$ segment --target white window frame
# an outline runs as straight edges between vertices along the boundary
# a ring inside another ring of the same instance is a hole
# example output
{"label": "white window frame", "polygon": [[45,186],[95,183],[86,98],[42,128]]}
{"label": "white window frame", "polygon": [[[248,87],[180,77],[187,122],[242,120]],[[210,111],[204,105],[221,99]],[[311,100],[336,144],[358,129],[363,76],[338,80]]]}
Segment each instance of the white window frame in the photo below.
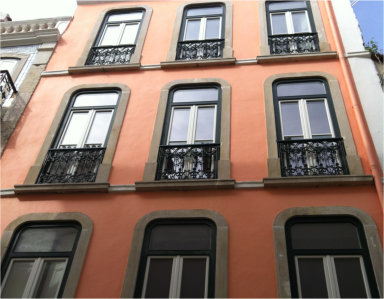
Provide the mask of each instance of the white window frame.
{"label": "white window frame", "polygon": [[151,259],[172,259],[172,268],[171,277],[169,298],[179,298],[180,296],[182,278],[182,274],[183,260],[186,259],[202,259],[202,258],[206,260],[206,268],[204,298],[207,298],[208,294],[208,287],[209,265],[209,256],[190,256],[186,255],[186,256],[177,255],[175,256],[148,256],[147,261],[142,292],[142,298],[145,298],[145,294],[147,286],[150,263]]}
{"label": "white window frame", "polygon": [[211,17],[200,17],[194,18],[196,17],[191,18],[187,18],[186,21],[184,30],[183,41],[186,41],[186,36],[187,32],[188,24],[189,21],[200,20],[199,36],[198,40],[206,40],[205,36],[206,34],[206,28],[207,20],[210,19],[218,19],[220,20],[219,25],[219,37],[216,39],[220,39],[220,38],[222,34],[222,17],[220,16],[213,16]]}
{"label": "white window frame", "polygon": [[[114,111],[114,109],[86,109],[82,110],[77,110],[71,111],[67,121],[65,125],[65,128],[62,133],[58,144],[58,148],[68,148],[69,144],[68,146],[62,144],[63,141],[65,137],[73,116],[74,114],[79,113],[87,113],[87,122],[86,126],[82,129],[83,131],[81,135],[82,135],[79,141],[76,145],[75,147],[70,147],[73,148],[84,148],[86,145],[86,141],[88,137],[93,124],[97,113],[100,112],[110,112],[109,125],[110,126]],[[107,137],[108,133],[107,131],[107,135],[105,137],[103,142],[100,147],[104,147]]]}
{"label": "white window frame", "polygon": [[340,298],[340,294],[338,284],[336,269],[334,261],[335,258],[358,258],[360,262],[360,268],[362,273],[365,290],[367,294],[367,298],[371,298],[371,295],[368,282],[367,275],[365,269],[364,262],[362,256],[358,255],[305,255],[303,256],[298,254],[295,258],[295,267],[297,279],[299,298],[302,298],[299,267],[298,266],[298,259],[304,259],[315,258],[323,260],[324,271],[328,295],[329,298]]}
{"label": "white window frame", "polygon": [[[308,11],[306,10],[299,10],[295,11],[277,12],[272,12],[270,13],[270,17],[271,29],[272,35],[279,35],[283,33],[279,33],[275,34],[274,32],[273,25],[272,15],[275,15],[280,14],[280,15],[284,14],[288,32],[285,34],[294,34],[307,33],[311,33],[312,31],[311,25],[309,20]],[[306,16],[307,26],[308,24],[309,31],[305,32],[295,32],[292,18],[292,13],[297,13],[300,12],[304,12]]]}
{"label": "white window frame", "polygon": [[[188,125],[187,139],[186,144],[196,144],[196,138],[197,120],[198,112],[199,108],[214,108],[214,117],[213,122],[214,122],[212,134],[213,138],[212,142],[205,142],[202,140],[197,140],[203,144],[215,143],[216,139],[217,114],[217,105],[189,105],[185,106],[174,106],[173,105],[169,124],[167,140],[167,144],[169,144],[174,114],[174,110],[181,109],[190,109]],[[176,140],[172,142],[177,142]]]}
{"label": "white window frame", "polygon": [[99,48],[100,47],[104,47],[121,45],[125,45],[126,44],[121,44],[121,40],[123,36],[126,26],[129,25],[135,24],[137,25],[137,29],[135,39],[135,43],[133,44],[136,44],[136,40],[139,32],[140,26],[141,21],[134,21],[130,22],[126,22],[120,23],[119,28],[119,33],[116,39],[115,43],[106,45],[101,45],[104,38],[106,34],[108,27],[118,26],[116,25],[118,24],[107,24],[104,26],[104,30],[102,35],[98,43]]}
{"label": "white window frame", "polygon": [[310,99],[300,98],[302,99],[282,100],[279,101],[279,113],[281,128],[282,136],[283,140],[286,140],[286,137],[292,137],[284,134],[284,127],[281,108],[281,103],[287,103],[291,102],[292,103],[297,102],[299,107],[300,119],[301,125],[302,127],[303,139],[313,139],[316,135],[312,135],[310,125],[310,121],[306,103],[310,101],[323,101],[325,107],[328,123],[330,128],[331,138],[334,138],[335,136],[332,119],[330,113],[327,100],[326,98],[318,98]]}
{"label": "white window frame", "polygon": [[[55,257],[45,258],[37,257],[39,258],[12,258],[8,267],[2,283],[2,291],[6,283],[14,262],[20,261],[24,261],[28,262],[29,261],[34,262],[30,273],[23,293],[22,298],[33,298],[41,281],[42,277],[41,278],[44,263],[47,261],[61,261],[65,262],[65,270],[68,263],[68,258]],[[55,299],[57,296],[61,286],[62,280],[61,281],[54,297]],[[64,274],[62,278],[64,278]]]}

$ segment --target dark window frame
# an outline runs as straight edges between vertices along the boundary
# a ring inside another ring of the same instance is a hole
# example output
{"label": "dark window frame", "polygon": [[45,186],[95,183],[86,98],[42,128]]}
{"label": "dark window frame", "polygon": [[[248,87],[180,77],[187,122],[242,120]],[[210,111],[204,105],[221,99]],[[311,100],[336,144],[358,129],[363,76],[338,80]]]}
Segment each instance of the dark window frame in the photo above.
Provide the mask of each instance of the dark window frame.
{"label": "dark window frame", "polygon": [[[23,223],[16,229],[11,238],[10,243],[11,244],[8,248],[3,259],[1,269],[1,279],[4,279],[9,267],[11,260],[15,258],[50,258],[54,257],[59,258],[68,258],[68,263],[67,263],[65,272],[62,279],[57,298],[61,298],[64,291],[66,282],[71,268],[73,259],[78,245],[82,229],[82,225],[76,221],[28,221]],[[77,233],[72,250],[71,252],[25,252],[19,253],[13,252],[21,235],[24,230],[31,228],[50,228],[54,227],[72,227],[76,229]]]}
{"label": "dark window frame", "polygon": [[[277,138],[279,141],[283,140],[280,117],[279,102],[283,100],[295,100],[304,98],[309,99],[313,98],[314,99],[324,98],[327,102],[334,132],[335,135],[334,138],[338,138],[341,137],[340,131],[332,98],[330,89],[327,80],[317,77],[312,78],[298,79],[289,79],[277,80],[273,82],[272,87],[274,107],[275,118]],[[289,83],[312,82],[317,82],[321,82],[325,85],[326,94],[297,95],[291,96],[277,96],[277,86],[281,83]]]}
{"label": "dark window frame", "polygon": [[[199,256],[204,255],[209,257],[208,284],[208,291],[207,293],[209,298],[215,298],[215,280],[216,258],[216,246],[217,228],[215,224],[212,220],[205,218],[192,218],[168,219],[164,219],[156,219],[152,221],[146,226],[144,236],[139,265],[139,267],[134,295],[135,298],[141,298],[144,284],[147,261],[149,256],[176,256],[174,255]],[[212,248],[209,250],[149,250],[149,245],[152,229],[158,225],[165,225],[163,224],[172,225],[188,225],[201,224],[208,225],[211,229],[211,242]]]}
{"label": "dark window frame", "polygon": [[[287,256],[289,273],[291,292],[291,296],[297,299],[299,295],[297,283],[297,278],[295,264],[295,256],[312,255],[360,255],[363,259],[368,282],[372,297],[378,298],[379,294],[377,286],[375,282],[375,277],[367,242],[362,224],[357,218],[350,216],[330,216],[296,216],[288,220],[285,224],[285,234],[287,250]],[[292,249],[291,228],[296,223],[351,223],[357,229],[359,240],[361,244],[361,249]]]}

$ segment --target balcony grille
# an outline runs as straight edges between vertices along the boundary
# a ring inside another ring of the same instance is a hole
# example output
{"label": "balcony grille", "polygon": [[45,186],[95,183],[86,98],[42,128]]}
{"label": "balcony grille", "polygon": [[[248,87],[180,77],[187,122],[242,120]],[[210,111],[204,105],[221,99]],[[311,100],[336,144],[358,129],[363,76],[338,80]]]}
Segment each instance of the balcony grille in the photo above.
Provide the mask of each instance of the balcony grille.
{"label": "balcony grille", "polygon": [[177,60],[193,60],[206,59],[221,58],[223,54],[224,43],[224,39],[212,39],[214,40],[192,41],[182,41],[178,43],[177,50]]}
{"label": "balcony grille", "polygon": [[74,149],[52,149],[48,151],[36,184],[63,183],[76,183],[93,182],[95,181],[98,169],[103,159],[105,151],[105,148],[78,148]]}
{"label": "balcony grille", "polygon": [[304,53],[319,52],[320,50],[319,46],[319,42],[317,33],[303,33],[305,34],[273,35],[269,36],[269,42],[270,50],[271,54],[291,54]]}
{"label": "balcony grille", "polygon": [[110,46],[92,47],[88,56],[86,63],[86,65],[104,65],[125,64],[129,64],[131,57],[135,50],[135,45],[125,45],[123,46]]}
{"label": "balcony grille", "polygon": [[160,146],[158,158],[158,166],[156,178],[158,180],[174,180],[197,179],[213,179],[217,178],[217,164],[219,157],[220,148],[219,144],[200,144],[198,145],[194,145]]}
{"label": "balcony grille", "polygon": [[342,138],[333,138],[331,139],[315,139],[282,141],[278,141],[278,147],[282,176],[305,176],[328,175],[344,175],[349,173],[347,165],[344,144]]}
{"label": "balcony grille", "polygon": [[17,91],[11,76],[8,70],[1,70],[0,73],[0,85],[1,101],[1,105],[3,105],[6,99],[10,98],[11,97],[13,93],[17,93]]}

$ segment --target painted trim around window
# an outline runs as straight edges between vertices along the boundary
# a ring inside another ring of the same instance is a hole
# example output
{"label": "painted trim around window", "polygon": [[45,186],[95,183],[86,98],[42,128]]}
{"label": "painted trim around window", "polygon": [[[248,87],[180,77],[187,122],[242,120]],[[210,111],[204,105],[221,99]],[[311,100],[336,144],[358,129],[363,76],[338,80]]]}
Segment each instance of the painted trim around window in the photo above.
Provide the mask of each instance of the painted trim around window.
{"label": "painted trim around window", "polygon": [[106,15],[115,12],[132,10],[133,11],[140,10],[140,9],[145,11],[142,21],[139,33],[138,33],[135,50],[131,57],[130,62],[126,66],[134,65],[138,67],[140,66],[140,61],[145,38],[149,25],[150,20],[152,13],[152,8],[148,6],[144,5],[136,6],[138,5],[133,5],[129,6],[123,6],[111,7],[101,12],[96,22],[88,40],[80,57],[75,67],[70,67],[69,71],[73,73],[77,71],[78,72],[83,72],[89,69],[94,71],[98,69],[103,70],[109,68],[119,70],[125,65],[101,65],[95,66],[89,65],[85,65],[87,59],[89,54],[90,50],[94,44],[98,37],[98,33],[102,28]]}
{"label": "painted trim around window", "polygon": [[215,298],[227,298],[228,290],[228,224],[224,217],[216,211],[206,210],[164,210],[162,211],[154,211],[142,217],[136,224],[132,241],[129,258],[121,295],[122,298],[133,298],[135,289],[141,254],[145,231],[146,227],[151,221],[161,219],[206,218],[212,221],[216,224],[217,233],[216,238],[216,257],[215,280]]}
{"label": "painted trim around window", "polygon": [[[312,12],[313,20],[315,27],[311,29],[318,34],[319,42],[320,52],[326,52],[330,51],[330,47],[326,37],[324,27],[320,10],[318,6],[317,0],[310,0],[310,7]],[[270,56],[268,55],[275,56],[270,54],[270,48],[268,42],[267,20],[266,9],[266,3],[269,0],[259,0],[259,9],[260,31],[260,56]],[[314,54],[313,52],[308,54]]]}
{"label": "painted trim around window", "polygon": [[167,84],[162,88],[152,138],[148,160],[145,166],[143,178],[142,182],[151,182],[155,181],[158,154],[163,130],[170,91],[179,85],[190,85],[187,87],[198,87],[202,84],[216,83],[220,85],[221,91],[221,108],[220,141],[220,159],[218,162],[218,180],[230,180],[230,102],[231,88],[229,83],[223,79],[213,78],[207,78],[205,79],[194,79],[176,80]]}
{"label": "painted trim around window", "polygon": [[16,66],[11,75],[13,82],[15,83],[23,68],[29,56],[30,55],[25,54],[5,53],[1,53],[0,56],[0,60],[3,59],[12,59],[17,60],[17,62]]}
{"label": "painted trim around window", "polygon": [[264,96],[267,131],[268,156],[267,165],[269,178],[277,178],[281,177],[280,160],[278,156],[276,125],[275,119],[274,101],[272,87],[273,83],[277,80],[284,79],[304,79],[321,78],[326,80],[330,89],[330,93],[335,111],[338,127],[339,125],[340,134],[344,141],[344,145],[346,153],[346,157],[350,175],[362,175],[364,174],[360,158],[357,153],[351,129],[350,127],[338,81],[333,75],[323,72],[304,72],[300,73],[295,73],[279,74],[273,75],[267,78],[264,83]]}
{"label": "painted trim around window", "polygon": [[361,223],[363,227],[374,272],[377,286],[381,297],[383,296],[383,287],[382,283],[383,279],[383,254],[382,247],[376,224],[370,215],[364,211],[353,207],[333,206],[335,207],[295,207],[287,209],[279,213],[275,219],[273,226],[275,257],[275,262],[277,281],[277,285],[279,298],[291,298],[291,292],[289,275],[285,229],[285,225],[288,219],[297,216],[306,216],[310,215],[317,216],[344,216],[346,215],[356,217]]}
{"label": "painted trim around window", "polygon": [[[183,21],[184,11],[189,5],[197,6],[201,3],[201,6],[205,6],[215,4],[219,4],[226,8],[223,14],[225,21],[225,25],[224,36],[225,42],[222,59],[229,59],[233,57],[232,40],[232,24],[233,6],[231,2],[227,1],[216,2],[194,1],[189,1],[180,5],[177,11],[172,35],[170,47],[167,56],[165,64],[171,62],[177,62],[184,65],[187,61],[180,60],[176,60],[176,54],[177,46],[179,39],[180,33]],[[221,59],[213,59],[219,61]],[[191,64],[191,61],[188,62]]]}
{"label": "painted trim around window", "polygon": [[[60,105],[40,151],[34,164],[29,170],[25,180],[24,185],[34,185],[38,177],[41,168],[43,164],[47,153],[54,141],[57,133],[59,132],[60,126],[68,108],[69,103],[74,95],[80,91],[102,91],[108,89],[120,89],[120,97],[118,106],[116,108],[116,112],[114,120],[111,127],[108,141],[106,145],[106,151],[102,163],[99,167],[95,182],[87,184],[90,185],[100,183],[108,183],[109,174],[112,166],[112,162],[116,147],[120,131],[123,121],[130,93],[130,89],[126,85],[117,83],[111,83],[107,84],[85,84],[76,86],[67,91],[64,95]],[[82,184],[55,184],[55,188],[61,189],[67,185],[69,185],[75,189],[77,185],[81,186]],[[20,186],[20,190],[23,189],[23,184],[15,186],[15,190]],[[34,189],[38,189],[40,185],[36,184]],[[42,186],[46,184],[41,184]]]}
{"label": "painted trim around window", "polygon": [[80,235],[69,273],[66,282],[62,296],[64,298],[74,298],[76,294],[76,291],[87,252],[93,229],[93,224],[91,219],[85,214],[77,212],[67,212],[63,213],[36,213],[24,215],[19,217],[10,223],[5,229],[1,241],[1,259],[3,260],[12,238],[12,236],[18,228],[21,225],[27,222],[50,221],[54,222],[63,221],[75,221],[81,224],[81,228]]}

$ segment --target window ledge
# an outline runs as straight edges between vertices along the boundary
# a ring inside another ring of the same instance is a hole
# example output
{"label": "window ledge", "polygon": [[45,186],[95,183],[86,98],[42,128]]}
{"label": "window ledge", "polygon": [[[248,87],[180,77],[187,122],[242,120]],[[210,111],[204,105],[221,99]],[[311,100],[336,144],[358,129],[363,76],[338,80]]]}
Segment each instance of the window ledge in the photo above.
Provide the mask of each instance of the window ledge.
{"label": "window ledge", "polygon": [[348,175],[342,175],[338,176],[311,176],[303,177],[305,176],[297,177],[292,177],[270,178],[264,178],[263,181],[265,187],[272,187],[270,188],[279,187],[310,187],[333,186],[347,186],[354,185],[352,186],[361,185],[374,185],[373,176],[369,175],[354,176]]}
{"label": "window ledge", "polygon": [[71,74],[94,73],[95,72],[110,72],[117,71],[136,70],[140,70],[140,66],[142,66],[138,63],[131,63],[133,64],[105,65],[101,65],[77,66],[69,67],[68,69],[68,73]]}
{"label": "window ledge", "polygon": [[334,59],[338,57],[337,52],[333,51],[329,51],[331,52],[316,52],[301,54],[279,54],[273,55],[257,56],[257,62],[260,64],[272,63],[289,62],[297,61],[314,60],[330,59]]}
{"label": "window ledge", "polygon": [[58,184],[49,184],[17,185],[14,186],[14,191],[16,195],[22,194],[41,193],[64,193],[87,192],[108,192],[108,190],[110,185],[107,181],[106,183],[80,183]]}
{"label": "window ledge", "polygon": [[229,180],[211,179],[203,180],[181,180],[179,181],[175,180],[163,181],[135,182],[136,191],[164,191],[175,190],[184,191],[193,190],[216,189],[233,189],[235,186],[235,180],[227,179]]}
{"label": "window ledge", "polygon": [[235,64],[236,60],[235,58],[219,58],[215,59],[195,60],[182,60],[172,61],[160,62],[161,68],[166,69],[182,67],[194,67],[218,65],[224,65]]}

